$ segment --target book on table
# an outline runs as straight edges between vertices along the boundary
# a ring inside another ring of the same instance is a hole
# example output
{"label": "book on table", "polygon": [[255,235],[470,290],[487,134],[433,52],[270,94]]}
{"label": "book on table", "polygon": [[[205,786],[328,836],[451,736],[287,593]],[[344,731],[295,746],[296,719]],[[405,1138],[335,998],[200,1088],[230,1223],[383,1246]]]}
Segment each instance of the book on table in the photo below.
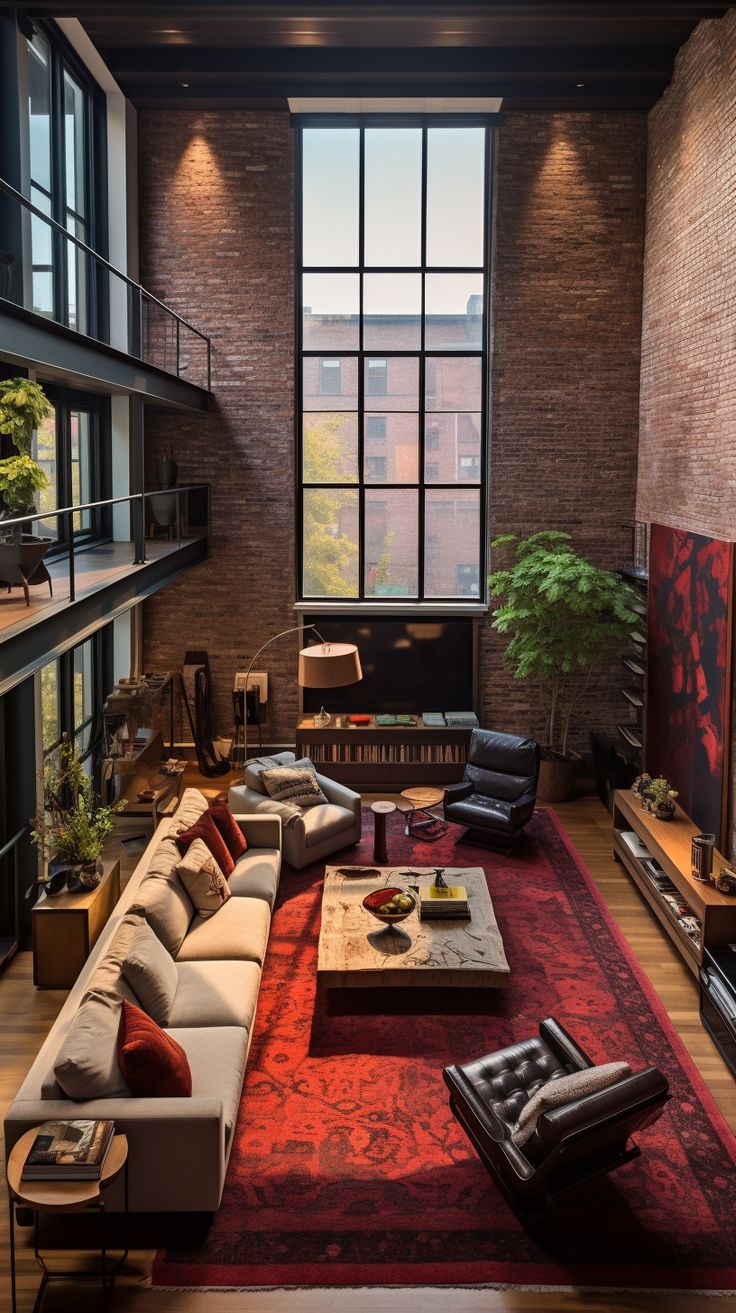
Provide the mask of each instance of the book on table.
{"label": "book on table", "polygon": [[420,914],[420,919],[470,918],[470,913],[466,888],[462,886],[450,886],[440,887],[430,885],[419,890]]}
{"label": "book on table", "polygon": [[114,1132],[114,1121],[106,1120],[60,1120],[46,1122],[40,1127],[23,1167],[22,1178],[26,1180],[52,1180],[99,1179]]}

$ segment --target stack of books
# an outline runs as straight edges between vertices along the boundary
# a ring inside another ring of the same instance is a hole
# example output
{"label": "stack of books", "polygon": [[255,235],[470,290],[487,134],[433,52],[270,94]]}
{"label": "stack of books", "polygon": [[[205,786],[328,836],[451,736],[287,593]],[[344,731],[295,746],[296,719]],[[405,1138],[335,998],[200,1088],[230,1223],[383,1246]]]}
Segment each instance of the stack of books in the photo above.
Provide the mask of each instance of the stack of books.
{"label": "stack of books", "polygon": [[437,888],[434,884],[419,889],[419,912],[421,920],[438,919],[468,919],[471,915],[468,902],[466,889],[462,886],[449,886]]}
{"label": "stack of books", "polygon": [[114,1133],[114,1122],[110,1120],[47,1121],[40,1127],[23,1167],[22,1176],[23,1180],[95,1180],[100,1178],[104,1164]]}
{"label": "stack of books", "polygon": [[458,711],[456,712],[446,711],[443,713],[445,722],[448,727],[471,728],[478,727],[479,723],[478,719],[475,713],[471,711]]}

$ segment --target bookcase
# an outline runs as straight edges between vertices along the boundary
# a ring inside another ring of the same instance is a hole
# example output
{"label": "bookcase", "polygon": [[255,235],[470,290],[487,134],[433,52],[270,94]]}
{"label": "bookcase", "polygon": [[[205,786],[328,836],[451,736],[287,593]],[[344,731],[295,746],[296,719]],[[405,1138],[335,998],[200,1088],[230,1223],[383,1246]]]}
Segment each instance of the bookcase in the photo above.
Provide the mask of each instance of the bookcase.
{"label": "bookcase", "polygon": [[309,756],[321,774],[356,788],[398,791],[414,785],[431,784],[439,787],[463,779],[471,728],[426,727],[419,715],[416,726],[389,728],[377,726],[372,716],[368,726],[336,727],[334,715],[328,727],[316,728],[311,715],[298,719],[296,733],[296,756]]}
{"label": "bookcase", "polygon": [[[736,898],[719,893],[712,883],[702,883],[692,878],[690,857],[691,839],[699,830],[679,806],[673,820],[663,821],[644,811],[630,790],[616,790],[614,797],[613,824],[613,857],[621,862],[693,973],[698,977],[704,948],[719,948],[736,941]],[[695,941],[688,935],[651,877],[644,862],[635,856],[623,835],[634,831],[672,882],[682,899],[701,923],[700,939]],[[717,871],[727,861],[717,850],[714,854],[713,870]]]}

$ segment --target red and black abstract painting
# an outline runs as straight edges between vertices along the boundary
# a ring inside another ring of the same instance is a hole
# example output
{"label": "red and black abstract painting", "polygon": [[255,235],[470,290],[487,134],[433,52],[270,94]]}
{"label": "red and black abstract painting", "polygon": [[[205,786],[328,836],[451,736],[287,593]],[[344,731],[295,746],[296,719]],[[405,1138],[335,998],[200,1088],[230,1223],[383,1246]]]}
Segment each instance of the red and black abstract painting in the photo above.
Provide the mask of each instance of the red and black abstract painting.
{"label": "red and black abstract painting", "polygon": [[702,830],[716,833],[718,843],[722,841],[724,816],[724,770],[727,759],[730,716],[730,641],[733,544],[661,525],[652,525],[649,562],[648,671],[646,742],[647,768],[651,773],[664,775],[679,792],[679,803]]}

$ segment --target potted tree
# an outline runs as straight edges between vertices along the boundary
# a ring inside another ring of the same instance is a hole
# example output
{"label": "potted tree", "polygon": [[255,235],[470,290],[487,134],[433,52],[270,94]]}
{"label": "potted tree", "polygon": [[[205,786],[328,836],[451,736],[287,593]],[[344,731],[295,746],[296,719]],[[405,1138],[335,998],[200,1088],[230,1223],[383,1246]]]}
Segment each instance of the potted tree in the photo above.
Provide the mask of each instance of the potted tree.
{"label": "potted tree", "polygon": [[80,757],[68,736],[64,734],[57,757],[48,760],[40,777],[41,796],[31,835],[32,840],[39,849],[45,870],[39,882],[45,886],[58,884],[57,892],[64,885],[54,879],[63,869],[69,888],[95,888],[102,876],[102,855],[105,839],[113,830],[115,814],[124,807],[125,802],[103,807]]}
{"label": "potted tree", "polygon": [[3,529],[3,520],[15,519],[34,512],[34,494],[48,487],[48,476],[31,455],[33,432],[53,408],[39,384],[23,378],[0,380],[0,433],[9,436],[18,453],[0,460],[0,579],[9,585],[21,584],[29,604],[28,583],[50,581],[48,574],[41,562],[52,540],[23,533],[23,526],[19,523]]}
{"label": "potted tree", "polygon": [[516,678],[535,680],[542,694],[546,721],[545,740],[541,745],[539,796],[548,801],[564,801],[573,791],[579,759],[568,747],[573,716],[595,670],[616,658],[638,619],[632,607],[633,591],[618,575],[595,566],[573,550],[569,534],[545,530],[520,539],[515,535],[501,535],[490,544],[494,550],[510,552],[509,564],[489,575],[490,594],[501,603],[493,613],[492,628],[510,638],[503,659]]}

